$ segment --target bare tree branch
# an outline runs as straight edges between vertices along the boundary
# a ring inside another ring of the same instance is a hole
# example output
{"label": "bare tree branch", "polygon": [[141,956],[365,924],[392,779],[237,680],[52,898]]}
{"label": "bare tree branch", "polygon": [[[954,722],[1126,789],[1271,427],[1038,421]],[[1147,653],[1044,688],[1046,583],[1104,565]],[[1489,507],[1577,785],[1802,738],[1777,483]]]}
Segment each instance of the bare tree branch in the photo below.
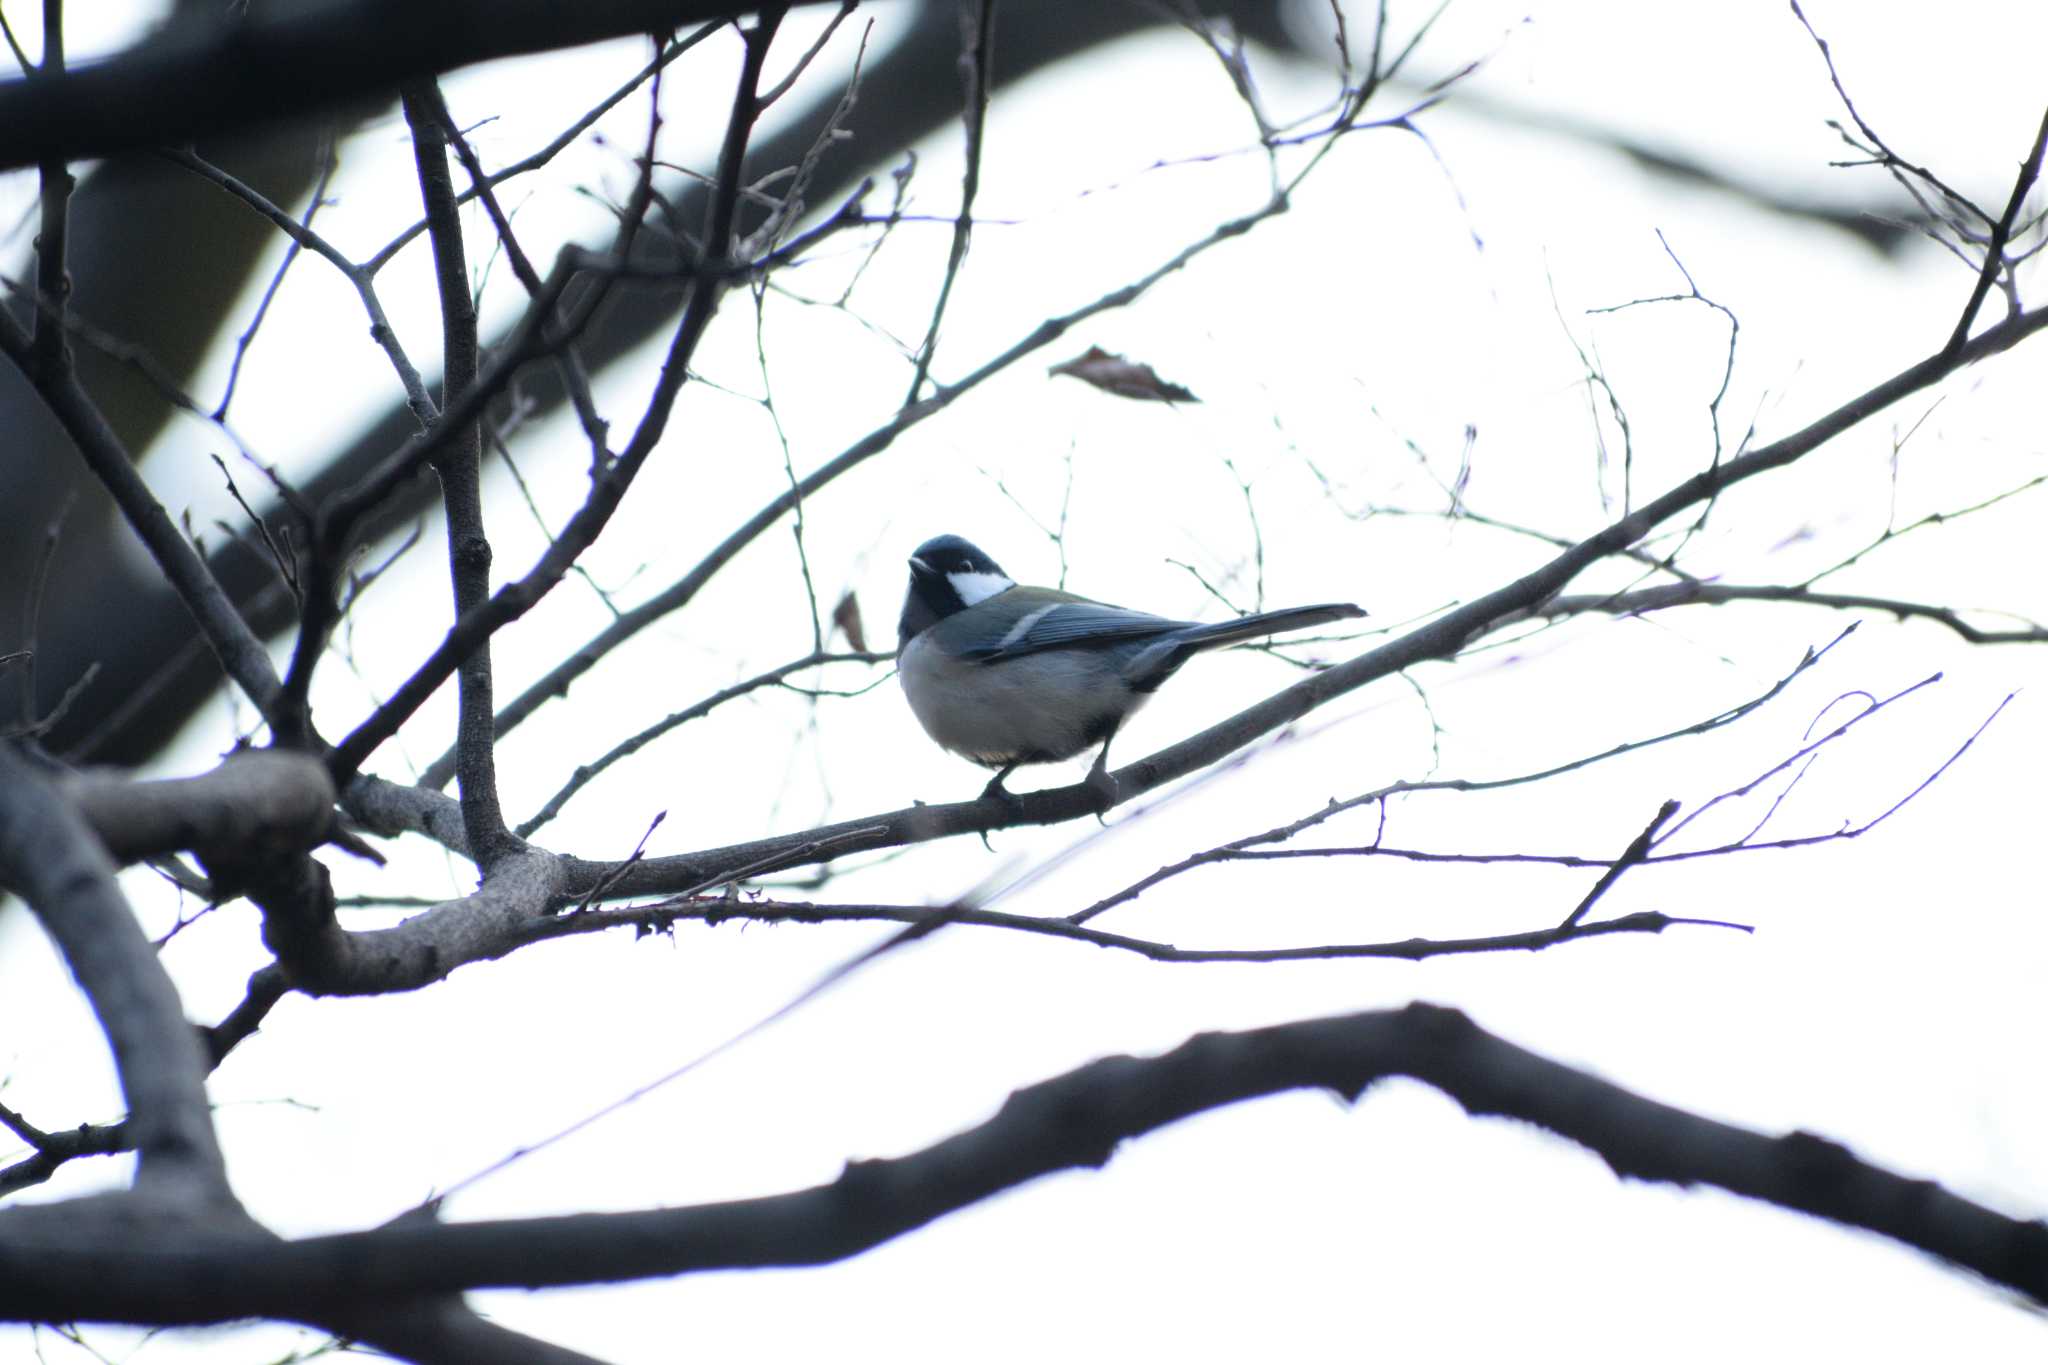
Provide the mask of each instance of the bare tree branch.
{"label": "bare tree branch", "polygon": [[205,1097],[206,1058],[195,1033],[186,1023],[176,990],[114,881],[114,866],[86,823],[42,773],[11,744],[0,742],[0,884],[18,891],[36,913],[89,1000],[110,1047],[129,1114],[124,1133],[140,1157],[135,1189],[191,1211],[235,1208]]}
{"label": "bare tree branch", "polygon": [[[1310,676],[1225,720],[1117,771],[1117,790],[1125,800],[1200,769],[1352,690],[1421,662],[1453,656],[1469,642],[1542,605],[1591,563],[1626,550],[1672,516],[1740,482],[1799,460],[1878,411],[1975,361],[2011,348],[2048,326],[2048,309],[2037,309],[2005,320],[1975,337],[1960,354],[1939,351],[1784,438],[1722,462],[1691,477],[1531,572],[1358,657]],[[818,840],[828,840],[833,856],[1018,825],[1055,823],[1097,813],[1101,800],[1084,782],[1023,795],[1007,803],[987,800],[915,808],[723,848],[643,860],[615,888],[621,896],[670,893],[727,879],[720,869],[778,870],[812,860]],[[571,898],[612,874],[616,864],[564,858]]]}
{"label": "bare tree branch", "polygon": [[341,1313],[312,1324],[418,1365],[605,1365],[597,1358],[517,1332],[484,1318],[455,1296],[428,1300],[416,1299]]}
{"label": "bare tree branch", "polygon": [[[456,198],[458,206],[485,195],[510,180],[547,165],[610,111],[687,51],[726,26],[721,20],[702,25],[685,37],[666,44],[641,71],[594,104],[545,146],[473,184]],[[428,223],[423,217],[366,259],[363,267],[374,275],[416,237],[427,230]]]}
{"label": "bare tree branch", "polygon": [[[449,120],[438,87],[430,79],[408,87],[402,95],[433,252],[443,328],[443,408],[451,404],[476,383],[480,361],[477,320],[448,157]],[[506,828],[500,801],[492,731],[493,697],[490,642],[480,640],[458,664],[457,748],[459,753],[460,795],[468,846],[485,869],[518,845]],[[447,439],[433,463],[442,488],[454,613],[458,618],[489,599],[492,551],[485,527],[481,487],[481,424],[469,422]],[[532,281],[530,294],[540,294],[540,283],[521,253],[517,258]]]}
{"label": "bare tree branch", "polygon": [[978,194],[994,52],[996,0],[963,0],[959,8],[961,51],[958,68],[962,83],[965,154],[960,206],[955,220],[947,262],[923,342],[917,349],[912,383],[903,403],[916,404],[926,384],[947,308],[970,245],[975,201]]}
{"label": "bare tree branch", "polygon": [[1988,292],[2001,275],[2014,266],[2004,255],[2021,207],[2040,174],[2044,152],[2048,145],[2048,112],[2044,112],[2042,122],[2028,153],[2023,160],[2006,206],[1999,220],[1993,225],[1984,248],[1984,261],[1970,296],[1948,343],[1951,349],[1962,346]]}
{"label": "bare tree branch", "polygon": [[0,83],[0,169],[54,157],[70,159],[185,141],[211,131],[322,109],[355,95],[380,94],[412,80],[488,60],[746,16],[758,7],[724,0],[589,0],[567,7],[549,0],[445,0],[425,7],[407,0],[345,0],[334,4],[277,8],[253,5],[177,24],[100,63],[53,79]]}
{"label": "bare tree branch", "polygon": [[1637,615],[1684,605],[1717,605],[1746,601],[1802,604],[1840,610],[1876,611],[1902,619],[1924,619],[1938,623],[1972,644],[2048,643],[2048,627],[2031,622],[2005,630],[1986,629],[1970,622],[1954,607],[1870,595],[1817,591],[1805,585],[1747,585],[1694,581],[1610,594],[1562,595],[1551,599],[1528,615],[1554,619],[1586,613]]}
{"label": "bare tree branch", "polygon": [[55,348],[61,363],[45,367],[51,355],[50,343],[35,341],[11,316],[0,311],[0,349],[21,368],[95,476],[101,481],[191,615],[223,670],[267,716],[279,696],[279,682],[266,650],[235,608],[204,561],[183,536],[137,471],[133,460],[79,382],[68,362],[68,348]]}
{"label": "bare tree branch", "polygon": [[334,266],[354,288],[370,322],[369,336],[384,351],[404,390],[406,405],[420,428],[430,427],[439,412],[417,367],[413,364],[383,308],[371,270],[354,263],[307,223],[300,221],[247,184],[184,148],[159,148],[157,154],[212,183],[278,228],[297,247],[311,251]]}
{"label": "bare tree branch", "polygon": [[1660,828],[1676,814],[1680,804],[1675,800],[1665,800],[1650,821],[1612,863],[1565,919],[1560,927],[1567,930],[1578,926],[1592,907],[1630,867],[1640,865],[1644,860]]}
{"label": "bare tree branch", "polygon": [[558,816],[572,798],[607,769],[684,724],[699,719],[728,702],[768,686],[779,684],[796,673],[834,662],[886,663],[894,656],[870,652],[844,654],[814,653],[771,669],[720,690],[707,697],[648,726],[616,744],[595,760],[578,766],[567,781],[528,819],[521,822],[516,833],[526,839]]}
{"label": "bare tree branch", "polygon": [[976,907],[822,904],[779,901],[734,900],[715,898],[682,898],[614,910],[587,910],[537,923],[530,932],[533,942],[630,926],[639,933],[662,932],[675,923],[837,923],[880,922],[918,924],[932,922],[1008,930],[1132,953],[1152,961],[1183,964],[1216,963],[1272,963],[1351,959],[1424,960],[1428,958],[1498,952],[1534,952],[1583,939],[1621,934],[1659,934],[1673,926],[1724,928],[1750,932],[1751,926],[1726,921],[1667,916],[1660,912],[1639,912],[1608,920],[1491,936],[1294,946],[1279,948],[1194,948],[1083,927],[1069,918],[1022,915]]}
{"label": "bare tree branch", "polygon": [[[461,616],[437,649],[379,710],[334,748],[329,768],[342,783],[495,631],[523,615],[554,587],[603,529],[663,433],[687,374],[687,365],[724,292],[726,277],[718,272],[698,275],[643,417],[616,461],[592,472],[591,489],[584,504],[524,578],[507,585]],[[757,88],[768,49],[787,5],[768,7],[754,28],[746,30],[746,53],[720,157],[719,190],[708,207],[704,251],[714,271],[728,264],[746,147],[760,111]],[[452,405],[440,426],[444,429],[458,414]],[[533,310],[541,310],[546,291],[534,300]]]}
{"label": "bare tree branch", "polygon": [[191,1324],[260,1316],[312,1320],[398,1295],[453,1293],[472,1288],[588,1284],[727,1269],[807,1266],[839,1261],[1045,1174],[1104,1166],[1121,1143],[1212,1108],[1306,1087],[1356,1098],[1385,1078],[1405,1075],[1441,1090],[1471,1113],[1530,1122],[1596,1152],[1623,1179],[1702,1185],[1880,1234],[2048,1304],[2048,1225],[2010,1218],[1925,1181],[1903,1177],[1861,1160],[1841,1145],[1800,1131],[1774,1138],[1648,1099],[1487,1033],[1458,1011],[1420,1003],[1405,1007],[1196,1037],[1158,1058],[1109,1057],[1014,1093],[987,1122],[905,1157],[851,1162],[836,1182],[791,1193],[674,1209],[448,1224],[414,1219],[371,1230],[277,1243],[225,1232],[140,1230],[135,1236],[68,1244],[21,1210],[0,1214],[0,1319]]}
{"label": "bare tree branch", "polygon": [[124,865],[175,851],[196,851],[203,856],[229,854],[245,858],[307,850],[325,841],[334,826],[334,792],[323,765],[309,756],[276,751],[246,751],[229,756],[217,769],[198,777],[140,782],[110,771],[90,771],[63,779],[59,786],[117,863]]}
{"label": "bare tree branch", "polygon": [[[551,699],[565,695],[571,684],[611,651],[642,630],[687,604],[729,561],[803,501],[850,470],[888,449],[899,436],[1029,355],[1056,341],[1084,320],[1128,305],[1205,253],[1254,229],[1259,223],[1288,209],[1288,200],[1275,198],[1251,213],[1223,223],[1140,278],[1067,313],[1044,320],[1027,335],[951,385],[937,386],[930,396],[900,408],[895,415],[784,491],[728,536],[685,575],[651,599],[627,611],[509,703],[497,716],[496,733],[502,738]],[[452,753],[431,764],[422,778],[426,785],[442,787],[454,774]]]}

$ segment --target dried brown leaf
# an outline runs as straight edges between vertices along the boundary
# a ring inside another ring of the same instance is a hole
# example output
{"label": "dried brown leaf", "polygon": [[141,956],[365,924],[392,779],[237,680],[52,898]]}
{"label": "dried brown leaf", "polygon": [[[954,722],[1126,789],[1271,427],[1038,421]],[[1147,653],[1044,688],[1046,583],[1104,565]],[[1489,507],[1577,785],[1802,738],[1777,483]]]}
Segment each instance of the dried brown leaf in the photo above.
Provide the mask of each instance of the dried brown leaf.
{"label": "dried brown leaf", "polygon": [[849,590],[839,601],[832,611],[832,626],[846,638],[852,650],[861,653],[868,652],[862,617],[855,595]]}
{"label": "dried brown leaf", "polygon": [[1071,360],[1050,367],[1048,373],[1053,376],[1070,375],[1114,395],[1135,400],[1196,403],[1200,401],[1189,389],[1161,378],[1150,365],[1092,346],[1085,353]]}

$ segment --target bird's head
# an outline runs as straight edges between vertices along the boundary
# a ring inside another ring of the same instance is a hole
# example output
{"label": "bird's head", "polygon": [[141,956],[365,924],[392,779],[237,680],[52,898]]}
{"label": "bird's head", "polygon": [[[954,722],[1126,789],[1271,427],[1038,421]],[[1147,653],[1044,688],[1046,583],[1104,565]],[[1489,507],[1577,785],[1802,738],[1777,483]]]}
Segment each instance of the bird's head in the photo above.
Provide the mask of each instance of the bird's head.
{"label": "bird's head", "polygon": [[924,542],[909,558],[910,579],[899,624],[899,648],[941,619],[976,605],[1014,586],[1014,581],[984,552],[957,535],[940,535]]}

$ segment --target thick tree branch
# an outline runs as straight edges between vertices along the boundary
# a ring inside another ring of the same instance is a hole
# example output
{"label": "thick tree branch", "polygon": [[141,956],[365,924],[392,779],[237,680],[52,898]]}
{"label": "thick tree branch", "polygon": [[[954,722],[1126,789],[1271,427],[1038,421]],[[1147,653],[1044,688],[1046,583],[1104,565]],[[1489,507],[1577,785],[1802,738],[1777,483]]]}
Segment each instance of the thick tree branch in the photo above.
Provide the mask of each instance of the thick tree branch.
{"label": "thick tree branch", "polygon": [[359,1310],[310,1324],[417,1365],[606,1365],[597,1358],[517,1332],[485,1319],[455,1296],[429,1300],[415,1300]]}
{"label": "thick tree branch", "polygon": [[407,786],[369,775],[360,775],[351,782],[344,797],[345,810],[367,831],[385,837],[396,837],[405,833],[419,833],[453,852],[468,858],[468,845],[458,801],[426,786]]}
{"label": "thick tree branch", "polygon": [[10,744],[0,743],[0,883],[19,892],[34,910],[91,1003],[109,1045],[127,1107],[126,1138],[140,1156],[135,1188],[190,1211],[234,1207],[203,1087],[209,1066],[197,1036],[185,1020],[177,993],[114,880],[114,866],[86,823],[42,773]]}
{"label": "thick tree branch", "polygon": [[224,22],[211,17],[180,23],[103,62],[50,79],[0,83],[0,170],[54,157],[72,159],[189,140],[212,131],[328,108],[353,96],[383,93],[412,80],[480,62],[752,14],[759,6],[723,0],[584,0],[568,6],[552,0],[340,0],[326,5],[236,6]]}
{"label": "thick tree branch", "polygon": [[111,771],[89,771],[65,778],[59,785],[118,864],[126,864],[177,851],[196,851],[204,857],[231,853],[246,858],[305,851],[322,843],[333,829],[334,792],[323,765],[309,756],[277,751],[247,751],[232,755],[213,771],[197,777],[141,782]]}
{"label": "thick tree branch", "polygon": [[211,1230],[84,1243],[57,1235],[49,1221],[0,1214],[0,1319],[191,1324],[260,1316],[306,1319],[397,1295],[593,1283],[726,1269],[807,1266],[839,1261],[1045,1174],[1106,1165],[1120,1143],[1213,1108],[1305,1087],[1356,1098],[1380,1080],[1405,1075],[1441,1090],[1474,1115],[1516,1118],[1588,1147],[1623,1178],[1713,1187],[1885,1236],[2048,1304],[2048,1225],[2009,1218],[1927,1182],[1890,1173],[1821,1138],[1799,1132],[1773,1138],[1648,1099],[1487,1033],[1457,1011],[1417,1003],[1401,1010],[1360,1013],[1233,1033],[1200,1034],[1162,1057],[1110,1057],[1014,1093],[987,1122],[905,1157],[851,1162],[836,1182],[786,1194],[667,1210],[447,1224],[418,1220],[280,1244]]}
{"label": "thick tree branch", "polygon": [[505,956],[524,940],[525,932],[563,901],[563,872],[557,857],[534,850],[519,850],[500,858],[477,891],[434,907],[386,929],[348,931],[335,922],[334,900],[325,869],[314,859],[301,859],[273,882],[255,881],[247,892],[264,912],[264,938],[293,988],[315,995],[368,995],[414,990],[440,980],[462,965]]}

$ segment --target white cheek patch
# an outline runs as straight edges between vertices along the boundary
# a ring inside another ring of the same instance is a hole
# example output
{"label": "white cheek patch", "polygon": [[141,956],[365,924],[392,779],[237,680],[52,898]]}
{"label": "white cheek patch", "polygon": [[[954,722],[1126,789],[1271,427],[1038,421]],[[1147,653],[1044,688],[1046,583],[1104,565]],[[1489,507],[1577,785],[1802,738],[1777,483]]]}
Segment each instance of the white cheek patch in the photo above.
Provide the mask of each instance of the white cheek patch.
{"label": "white cheek patch", "polygon": [[947,575],[948,580],[965,607],[972,607],[1014,586],[1013,581],[998,573],[968,572],[954,572]]}

